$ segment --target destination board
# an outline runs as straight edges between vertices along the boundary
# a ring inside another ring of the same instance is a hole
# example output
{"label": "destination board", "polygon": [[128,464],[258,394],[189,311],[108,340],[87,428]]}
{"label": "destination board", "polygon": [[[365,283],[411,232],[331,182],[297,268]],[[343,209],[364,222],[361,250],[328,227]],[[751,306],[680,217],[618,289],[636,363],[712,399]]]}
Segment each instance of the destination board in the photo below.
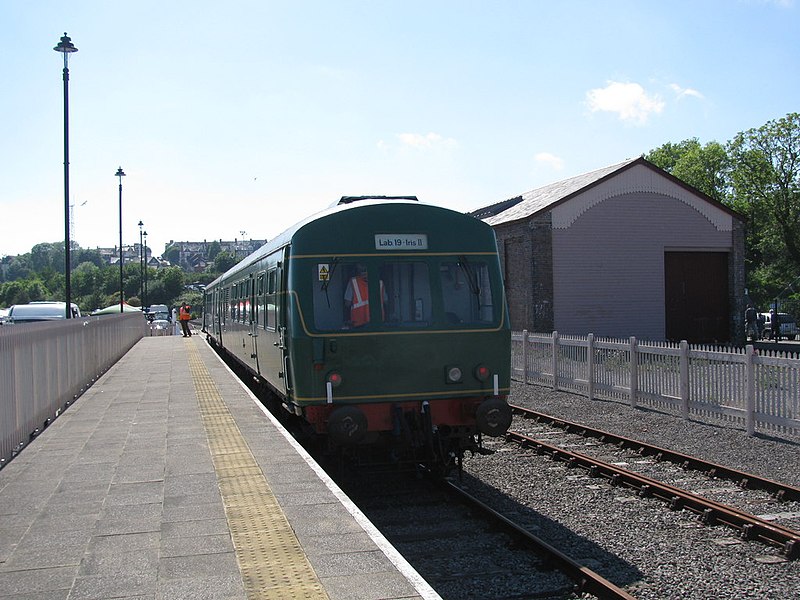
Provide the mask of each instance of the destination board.
{"label": "destination board", "polygon": [[378,250],[428,250],[428,241],[427,234],[375,234],[375,248]]}

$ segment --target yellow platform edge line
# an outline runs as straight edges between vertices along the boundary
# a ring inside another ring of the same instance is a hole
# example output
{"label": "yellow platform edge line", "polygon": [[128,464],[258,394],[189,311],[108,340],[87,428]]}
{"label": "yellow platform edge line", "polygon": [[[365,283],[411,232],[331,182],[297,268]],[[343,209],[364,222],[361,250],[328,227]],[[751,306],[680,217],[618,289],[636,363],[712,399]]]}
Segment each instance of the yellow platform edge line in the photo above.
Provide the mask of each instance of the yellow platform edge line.
{"label": "yellow platform edge line", "polygon": [[185,342],[190,370],[203,422],[240,572],[248,600],[280,598],[304,598],[310,600],[329,599],[258,465],[191,339]]}

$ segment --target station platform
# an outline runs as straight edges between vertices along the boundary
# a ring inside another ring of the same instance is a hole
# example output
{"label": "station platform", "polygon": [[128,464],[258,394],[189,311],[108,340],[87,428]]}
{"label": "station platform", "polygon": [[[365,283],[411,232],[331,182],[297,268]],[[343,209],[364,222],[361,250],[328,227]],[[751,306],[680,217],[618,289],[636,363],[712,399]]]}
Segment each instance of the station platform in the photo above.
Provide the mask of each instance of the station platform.
{"label": "station platform", "polygon": [[440,598],[308,455],[223,364],[200,335],[144,338],[0,472],[0,597],[18,600],[137,599],[379,599]]}

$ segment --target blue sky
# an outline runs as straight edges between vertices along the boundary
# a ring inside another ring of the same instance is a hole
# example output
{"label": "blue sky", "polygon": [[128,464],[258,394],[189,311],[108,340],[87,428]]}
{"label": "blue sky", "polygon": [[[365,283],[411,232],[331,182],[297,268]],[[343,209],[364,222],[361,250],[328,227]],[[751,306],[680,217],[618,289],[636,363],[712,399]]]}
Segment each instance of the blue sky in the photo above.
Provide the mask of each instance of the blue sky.
{"label": "blue sky", "polygon": [[383,194],[417,195],[421,201],[464,211],[502,200],[555,181],[635,157],[665,143],[696,137],[703,143],[728,141],[737,133],[799,110],[800,10],[797,0],[727,0],[391,1],[159,1],[117,2],[0,0],[0,25],[5,48],[0,63],[0,255],[25,253],[36,243],[64,241],[62,55],[52,50],[66,30],[79,51],[70,57],[70,195],[74,210],[74,238],[82,247],[114,247],[118,239],[118,167],[123,166],[123,243],[139,242],[138,220],[144,220],[150,246],[158,256],[168,240],[271,238],[295,222],[330,205],[342,195]]}

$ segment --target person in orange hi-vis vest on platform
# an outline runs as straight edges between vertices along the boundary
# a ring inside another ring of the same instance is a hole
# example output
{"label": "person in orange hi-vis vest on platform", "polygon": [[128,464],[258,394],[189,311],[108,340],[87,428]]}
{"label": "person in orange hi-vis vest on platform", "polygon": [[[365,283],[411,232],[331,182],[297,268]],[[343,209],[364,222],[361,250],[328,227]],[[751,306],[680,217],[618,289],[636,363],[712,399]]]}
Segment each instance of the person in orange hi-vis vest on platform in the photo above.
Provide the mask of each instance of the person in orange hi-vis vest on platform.
{"label": "person in orange hi-vis vest on platform", "polygon": [[184,303],[184,304],[180,306],[179,313],[179,319],[183,333],[183,337],[191,337],[191,332],[188,325],[191,318],[191,310],[190,306]]}

